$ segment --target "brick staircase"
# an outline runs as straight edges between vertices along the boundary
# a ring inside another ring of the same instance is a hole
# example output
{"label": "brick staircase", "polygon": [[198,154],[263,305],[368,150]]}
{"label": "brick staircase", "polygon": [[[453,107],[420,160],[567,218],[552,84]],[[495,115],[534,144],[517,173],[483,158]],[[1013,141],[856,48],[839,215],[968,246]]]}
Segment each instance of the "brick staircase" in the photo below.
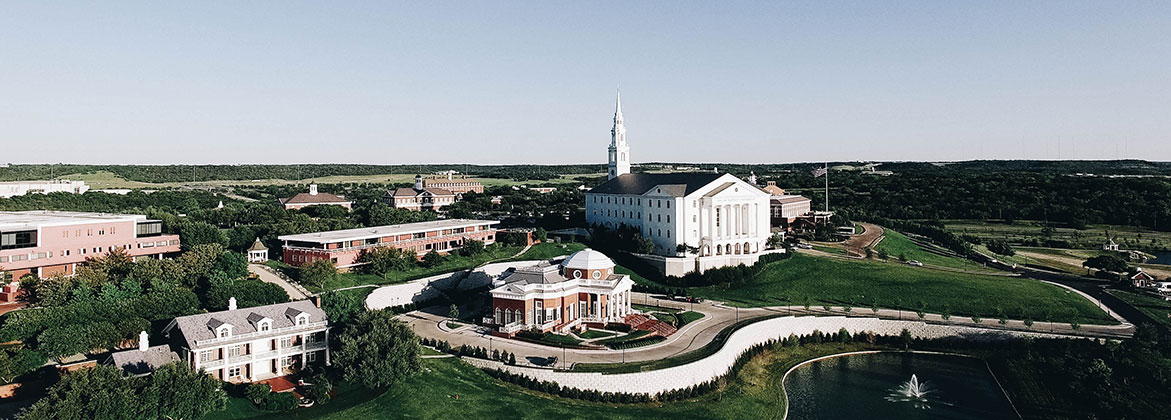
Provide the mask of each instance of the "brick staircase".
{"label": "brick staircase", "polygon": [[627,316],[625,320],[627,324],[638,330],[650,331],[662,337],[667,337],[676,332],[677,330],[674,326],[668,323],[652,319],[640,314],[633,314]]}

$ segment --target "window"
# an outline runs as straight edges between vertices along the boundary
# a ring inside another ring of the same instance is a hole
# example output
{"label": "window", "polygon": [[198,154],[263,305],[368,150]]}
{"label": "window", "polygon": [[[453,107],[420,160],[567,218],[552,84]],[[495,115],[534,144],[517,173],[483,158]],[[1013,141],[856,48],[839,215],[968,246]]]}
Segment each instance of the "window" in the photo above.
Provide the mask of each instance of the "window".
{"label": "window", "polygon": [[206,362],[214,360],[214,352],[210,350],[204,350],[199,353],[199,360],[203,362]]}
{"label": "window", "polygon": [[667,201],[666,204],[666,208],[670,208],[670,201]]}
{"label": "window", "polygon": [[271,322],[265,321],[258,323],[258,331],[263,332],[265,332],[270,331],[271,327]]}
{"label": "window", "polygon": [[280,348],[289,348],[293,346],[293,337],[285,337],[280,339]]}
{"label": "window", "polygon": [[307,362],[316,362],[317,358],[317,352],[310,352],[312,353],[307,353],[306,358]]}
{"label": "window", "polygon": [[592,274],[592,277],[595,279],[600,279],[601,277],[601,270],[594,270]]}
{"label": "window", "polygon": [[218,329],[217,330],[217,336],[221,338],[223,338],[230,337],[231,333],[231,329],[227,326],[223,326]]}
{"label": "window", "polygon": [[666,236],[668,238],[672,237],[671,236],[670,230],[668,230]]}
{"label": "window", "polygon": [[240,356],[244,353],[243,350],[244,345],[235,345],[237,346],[232,346],[228,348],[228,358],[232,358]]}
{"label": "window", "polygon": [[228,369],[227,372],[227,376],[230,378],[240,378],[242,375],[242,368],[238,366],[237,367],[233,367]]}
{"label": "window", "polygon": [[667,223],[670,223],[671,222],[670,217],[670,215],[667,215],[666,220]]}

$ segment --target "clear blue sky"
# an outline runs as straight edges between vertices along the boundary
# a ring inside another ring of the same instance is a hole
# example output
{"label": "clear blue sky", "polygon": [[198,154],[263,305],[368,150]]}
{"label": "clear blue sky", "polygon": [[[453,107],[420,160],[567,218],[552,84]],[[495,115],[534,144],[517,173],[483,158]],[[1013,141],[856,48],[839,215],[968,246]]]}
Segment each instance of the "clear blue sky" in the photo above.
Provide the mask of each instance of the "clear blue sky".
{"label": "clear blue sky", "polygon": [[963,1],[915,2],[484,2],[70,2],[6,1],[0,12],[0,162],[147,163],[604,163],[616,85],[621,84],[633,161],[794,162],[828,160],[1104,159],[1124,157],[1171,161],[1171,1]]}

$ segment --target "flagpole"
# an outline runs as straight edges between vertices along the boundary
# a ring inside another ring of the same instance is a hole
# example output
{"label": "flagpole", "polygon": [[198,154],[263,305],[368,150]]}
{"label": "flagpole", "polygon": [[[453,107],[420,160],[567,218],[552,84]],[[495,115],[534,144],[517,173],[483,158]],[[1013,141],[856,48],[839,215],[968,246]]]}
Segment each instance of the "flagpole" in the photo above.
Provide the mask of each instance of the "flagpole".
{"label": "flagpole", "polygon": [[825,211],[829,213],[829,205],[828,182],[828,161],[825,164]]}

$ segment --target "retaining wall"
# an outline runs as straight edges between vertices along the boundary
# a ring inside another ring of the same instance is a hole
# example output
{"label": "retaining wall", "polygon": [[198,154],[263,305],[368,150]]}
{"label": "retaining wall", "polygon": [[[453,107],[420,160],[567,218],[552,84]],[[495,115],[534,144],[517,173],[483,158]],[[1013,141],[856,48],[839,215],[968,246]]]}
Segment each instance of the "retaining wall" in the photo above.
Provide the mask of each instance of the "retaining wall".
{"label": "retaining wall", "polygon": [[470,271],[460,271],[442,274],[398,284],[379,287],[372,292],[366,299],[367,308],[374,310],[411,303],[417,303],[440,297],[445,291],[454,290],[469,290],[489,285],[498,277],[510,268],[532,266],[544,261],[523,261],[489,264]]}

